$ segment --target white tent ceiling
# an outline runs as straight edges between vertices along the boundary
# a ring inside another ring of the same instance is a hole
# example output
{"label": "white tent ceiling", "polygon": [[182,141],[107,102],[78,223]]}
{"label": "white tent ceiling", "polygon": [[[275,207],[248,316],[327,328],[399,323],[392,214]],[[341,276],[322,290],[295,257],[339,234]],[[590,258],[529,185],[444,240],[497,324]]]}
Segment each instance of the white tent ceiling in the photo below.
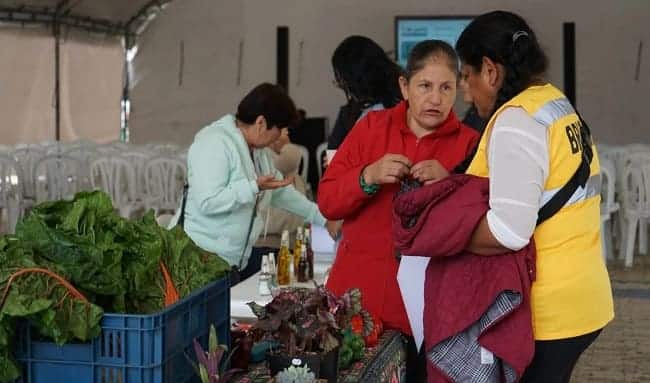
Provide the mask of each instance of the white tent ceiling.
{"label": "white tent ceiling", "polygon": [[170,0],[0,0],[0,21],[21,24],[53,24],[56,20],[61,25],[98,32],[123,35],[127,33],[133,35],[138,34],[152,17],[156,15]]}
{"label": "white tent ceiling", "polygon": [[[70,136],[67,131],[78,132],[81,126],[89,125],[89,121],[77,122],[83,114],[77,109],[88,110],[92,107],[84,104],[86,100],[96,100],[96,109],[107,109],[110,113],[95,113],[96,117],[104,116],[103,120],[119,122],[119,104],[114,100],[121,100],[128,91],[128,71],[122,76],[122,66],[118,63],[125,60],[123,47],[119,39],[124,39],[127,48],[133,46],[137,37],[149,23],[172,0],[0,0],[0,27],[25,27],[38,26],[48,28],[55,42],[53,50],[49,50],[41,62],[52,63],[54,68],[40,67],[30,71],[22,70],[28,77],[16,84],[16,88],[9,93],[12,100],[22,94],[33,94],[35,89],[47,89],[52,85],[54,93],[54,113],[46,106],[52,102],[42,102],[48,98],[35,100],[23,99],[19,102],[25,113],[14,115],[29,116],[17,122],[24,125],[23,133],[37,131],[34,125],[25,121],[43,115],[42,121],[54,121],[54,135],[57,140]],[[102,43],[103,39],[96,40],[96,49],[70,42],[62,47],[62,40],[67,39],[69,30],[80,30],[113,38],[113,43]],[[29,47],[38,44],[37,40],[30,40],[28,32],[23,39],[14,35],[12,28],[7,28],[4,45],[16,48],[23,41],[23,49],[30,52]],[[101,75],[102,79],[106,78],[106,70],[113,74],[110,84],[94,81],[95,88],[83,85],[84,74],[96,79]],[[10,73],[15,70],[13,61],[7,59],[5,63]],[[41,74],[45,74],[44,80],[37,84]],[[42,125],[41,130],[46,134],[49,129]],[[107,121],[109,131],[113,127]],[[21,135],[18,139],[27,139]]]}

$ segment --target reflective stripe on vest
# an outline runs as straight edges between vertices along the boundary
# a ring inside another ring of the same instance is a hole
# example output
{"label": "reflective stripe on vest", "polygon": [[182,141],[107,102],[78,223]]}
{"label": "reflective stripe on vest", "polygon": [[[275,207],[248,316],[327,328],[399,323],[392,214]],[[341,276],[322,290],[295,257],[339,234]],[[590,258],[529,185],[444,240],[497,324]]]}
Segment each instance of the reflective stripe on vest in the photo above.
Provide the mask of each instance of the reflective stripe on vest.
{"label": "reflective stripe on vest", "polygon": [[[590,176],[584,187],[578,187],[571,197],[562,207],[565,207],[575,203],[580,202],[595,196],[600,195],[601,187],[601,178],[600,174]],[[542,206],[548,202],[561,188],[554,189],[543,191],[540,201],[540,206]]]}
{"label": "reflective stripe on vest", "polygon": [[[567,98],[563,97],[546,102],[531,116],[538,122],[548,128],[559,120],[572,114],[576,114],[575,110]],[[571,197],[564,205],[565,207],[575,203],[580,202],[600,194],[601,182],[600,174],[591,175],[584,187],[578,187]],[[554,188],[556,189],[544,190],[540,199],[540,206],[544,206],[561,188]]]}
{"label": "reflective stripe on vest", "polygon": [[555,99],[548,102],[538,109],[532,117],[541,124],[548,127],[558,120],[569,115],[576,113],[569,100],[564,97]]}

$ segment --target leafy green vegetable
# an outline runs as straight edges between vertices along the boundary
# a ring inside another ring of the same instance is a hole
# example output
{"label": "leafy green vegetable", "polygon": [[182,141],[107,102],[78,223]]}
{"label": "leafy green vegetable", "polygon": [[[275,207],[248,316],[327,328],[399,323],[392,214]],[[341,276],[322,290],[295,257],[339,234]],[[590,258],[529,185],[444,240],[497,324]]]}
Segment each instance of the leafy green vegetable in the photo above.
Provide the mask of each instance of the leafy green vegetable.
{"label": "leafy green vegetable", "polygon": [[347,369],[354,362],[360,360],[364,357],[365,349],[365,343],[362,336],[353,332],[350,327],[342,332],[343,338],[341,346],[339,350],[339,369]]}
{"label": "leafy green vegetable", "polygon": [[[120,313],[146,314],[161,310],[164,306],[165,284],[160,265],[163,261],[181,298],[223,276],[229,271],[229,265],[222,259],[197,247],[180,227],[169,231],[158,226],[151,211],[139,220],[127,220],[116,214],[107,194],[98,191],[77,193],[74,200],[49,202],[38,205],[17,226],[15,235],[0,237],[0,294],[6,293],[0,303],[0,382],[11,382],[19,376],[19,370],[11,356],[14,328],[17,318],[25,318],[41,334],[60,344],[73,340],[87,341],[100,334],[99,323],[104,311]],[[75,289],[91,302],[86,302],[70,291]],[[27,269],[45,270],[15,275]]]}

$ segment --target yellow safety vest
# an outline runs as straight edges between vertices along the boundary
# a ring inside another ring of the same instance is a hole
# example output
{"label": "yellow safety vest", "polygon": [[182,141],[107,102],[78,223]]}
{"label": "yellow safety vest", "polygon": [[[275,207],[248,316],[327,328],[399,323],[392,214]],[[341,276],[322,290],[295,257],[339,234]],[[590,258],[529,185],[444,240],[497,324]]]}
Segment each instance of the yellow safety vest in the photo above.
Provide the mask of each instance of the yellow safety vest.
{"label": "yellow safety vest", "polygon": [[[598,157],[594,147],[590,171],[590,177],[586,185],[577,189],[570,199],[557,213],[537,227],[534,233],[537,255],[537,275],[532,287],[531,300],[534,333],[537,340],[550,340],[574,337],[589,333],[602,328],[614,318],[613,301],[608,273],[602,257],[600,233],[600,173]],[[541,207],[573,176],[581,161],[582,141],[580,137],[580,119],[566,97],[555,86],[547,85],[529,87],[499,108],[489,121],[474,158],[466,173],[485,177],[489,176],[487,149],[491,129],[496,118],[502,110],[508,107],[521,107],[534,119],[547,127],[549,142],[549,171],[540,202]]]}

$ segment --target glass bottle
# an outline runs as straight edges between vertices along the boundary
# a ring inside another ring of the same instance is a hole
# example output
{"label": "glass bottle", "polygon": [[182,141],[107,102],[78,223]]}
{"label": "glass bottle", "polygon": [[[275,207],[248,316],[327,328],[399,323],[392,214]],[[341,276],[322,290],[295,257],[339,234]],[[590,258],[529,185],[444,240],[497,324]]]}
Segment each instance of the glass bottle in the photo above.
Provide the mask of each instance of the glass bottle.
{"label": "glass bottle", "polygon": [[312,247],[311,229],[307,228],[305,230],[304,240],[306,247],[306,252],[308,268],[307,278],[310,280],[314,280],[314,253]]}
{"label": "glass bottle", "polygon": [[289,247],[289,232],[285,229],[282,234],[281,240],[281,244],[278,257],[277,274],[277,280],[279,285],[289,285],[291,281],[291,257]]}
{"label": "glass bottle", "polygon": [[298,273],[298,269],[300,257],[301,246],[303,243],[303,230],[302,226],[297,228],[296,236],[293,253],[293,263],[295,276],[297,277]]}
{"label": "glass bottle", "polygon": [[258,287],[258,294],[261,296],[266,296],[271,295],[271,285],[270,287],[271,277],[268,256],[264,255],[262,259],[261,272],[259,276]]}
{"label": "glass bottle", "polygon": [[297,276],[298,282],[308,282],[308,264],[307,259],[306,244],[301,245],[301,249],[299,257],[299,262]]}
{"label": "glass bottle", "polygon": [[270,252],[268,256],[269,262],[269,272],[271,275],[271,286],[273,287],[278,285],[277,278],[277,268],[275,256],[275,253],[271,252]]}

